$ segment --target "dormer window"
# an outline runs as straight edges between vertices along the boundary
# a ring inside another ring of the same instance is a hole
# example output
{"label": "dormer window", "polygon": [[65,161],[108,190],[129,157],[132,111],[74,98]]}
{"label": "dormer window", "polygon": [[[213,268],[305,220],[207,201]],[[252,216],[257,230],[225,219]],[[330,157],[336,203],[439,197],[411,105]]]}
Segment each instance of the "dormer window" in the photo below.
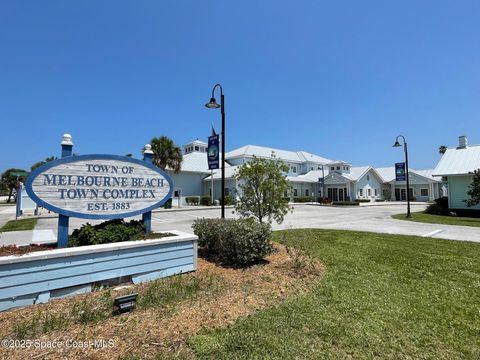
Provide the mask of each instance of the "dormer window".
{"label": "dormer window", "polygon": [[337,166],[337,170],[340,170],[340,166]]}
{"label": "dormer window", "polygon": [[334,171],[335,169],[334,165],[333,167],[332,165],[331,170]]}

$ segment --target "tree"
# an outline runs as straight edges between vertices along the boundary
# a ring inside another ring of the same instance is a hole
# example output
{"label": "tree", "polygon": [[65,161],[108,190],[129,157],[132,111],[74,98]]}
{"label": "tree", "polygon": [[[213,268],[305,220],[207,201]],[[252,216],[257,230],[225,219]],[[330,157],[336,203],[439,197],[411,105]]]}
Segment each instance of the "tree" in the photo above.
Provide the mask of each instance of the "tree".
{"label": "tree", "polygon": [[160,137],[152,139],[150,143],[152,147],[153,155],[153,163],[162,169],[166,169],[167,168],[171,169],[176,173],[180,172],[181,168],[181,164],[183,160],[182,151],[171,139],[166,136],[160,136]]}
{"label": "tree", "polygon": [[444,153],[447,151],[447,147],[445,145],[441,145],[440,147],[439,145],[438,151],[440,155],[446,154]]}
{"label": "tree", "polygon": [[291,208],[288,204],[288,199],[283,195],[291,191],[291,187],[285,175],[288,171],[288,166],[282,162],[278,160],[272,155],[272,159],[262,159],[255,157],[250,161],[240,166],[234,177],[238,181],[240,190],[240,196],[239,200],[235,206],[236,210],[242,217],[255,218],[262,224],[266,219],[270,224],[274,220],[278,223],[283,222],[284,217]]}
{"label": "tree", "polygon": [[480,169],[478,169],[473,172],[473,178],[468,190],[467,193],[470,197],[469,199],[465,200],[464,201],[468,207],[471,207],[480,204]]}
{"label": "tree", "polygon": [[18,181],[24,182],[27,172],[22,169],[12,168],[7,170],[2,174],[0,178],[0,182],[2,183],[2,187],[7,189],[9,194],[8,196],[7,203],[11,203],[10,202],[13,192],[13,190],[17,188]]}
{"label": "tree", "polygon": [[57,157],[55,156],[50,156],[52,157],[48,157],[44,160],[37,162],[31,166],[31,171],[32,171],[41,166],[51,161],[56,160],[57,160]]}

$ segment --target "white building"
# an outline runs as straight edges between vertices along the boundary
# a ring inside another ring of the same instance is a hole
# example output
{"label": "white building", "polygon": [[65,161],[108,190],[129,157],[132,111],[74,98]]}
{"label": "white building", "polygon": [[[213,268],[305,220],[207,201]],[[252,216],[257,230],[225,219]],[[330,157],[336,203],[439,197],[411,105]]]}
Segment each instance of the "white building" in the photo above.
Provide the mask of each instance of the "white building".
{"label": "white building", "polygon": [[[361,199],[378,200],[382,199],[393,200],[406,200],[406,187],[404,183],[396,182],[394,167],[384,168],[374,168],[370,166],[354,167],[349,162],[329,159],[303,151],[291,151],[254,145],[246,145],[225,154],[226,161],[225,174],[225,194],[234,197],[238,195],[238,188],[234,176],[239,166],[253,159],[253,157],[270,159],[273,155],[288,166],[289,170],[286,176],[292,187],[291,193],[285,195],[292,198],[307,197],[314,199],[319,196],[328,197],[334,201],[350,201]],[[170,171],[176,196],[180,195],[182,199],[189,196],[210,196],[212,183],[214,199],[220,199],[221,179],[221,170],[208,171],[207,152],[207,144],[197,140],[183,146],[184,150],[184,158],[181,171],[178,175]],[[432,200],[441,196],[441,181],[431,176],[432,170],[410,170],[410,190],[413,198],[419,201]]]}
{"label": "white building", "polygon": [[437,177],[443,177],[446,181],[448,185],[448,202],[450,210],[459,211],[476,211],[480,210],[480,204],[469,208],[465,203],[468,198],[467,192],[472,180],[474,171],[480,169],[480,145],[469,145],[466,136],[460,136],[458,147],[448,148],[441,158],[437,166],[433,172],[433,176]]}

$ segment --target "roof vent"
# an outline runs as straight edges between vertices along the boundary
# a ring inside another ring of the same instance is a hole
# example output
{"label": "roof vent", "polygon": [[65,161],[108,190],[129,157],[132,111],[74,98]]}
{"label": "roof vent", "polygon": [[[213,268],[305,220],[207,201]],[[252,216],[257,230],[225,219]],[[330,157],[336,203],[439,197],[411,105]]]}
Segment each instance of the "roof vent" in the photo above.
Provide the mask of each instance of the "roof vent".
{"label": "roof vent", "polygon": [[459,145],[457,149],[462,149],[467,148],[468,144],[468,141],[466,136],[459,136]]}

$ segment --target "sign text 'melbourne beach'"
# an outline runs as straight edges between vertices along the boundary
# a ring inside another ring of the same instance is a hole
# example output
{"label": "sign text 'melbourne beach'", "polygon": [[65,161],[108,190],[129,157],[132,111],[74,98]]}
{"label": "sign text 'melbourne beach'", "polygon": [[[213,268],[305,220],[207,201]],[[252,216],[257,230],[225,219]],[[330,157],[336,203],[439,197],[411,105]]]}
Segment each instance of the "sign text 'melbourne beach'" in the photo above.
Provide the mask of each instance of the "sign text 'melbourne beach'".
{"label": "sign text 'melbourne beach'", "polygon": [[27,193],[41,205],[51,210],[65,215],[89,218],[111,218],[133,216],[159,206],[171,196],[172,188],[170,179],[162,170],[140,160],[110,155],[87,155],[64,158],[47,164],[36,170],[29,178],[27,185]]}

